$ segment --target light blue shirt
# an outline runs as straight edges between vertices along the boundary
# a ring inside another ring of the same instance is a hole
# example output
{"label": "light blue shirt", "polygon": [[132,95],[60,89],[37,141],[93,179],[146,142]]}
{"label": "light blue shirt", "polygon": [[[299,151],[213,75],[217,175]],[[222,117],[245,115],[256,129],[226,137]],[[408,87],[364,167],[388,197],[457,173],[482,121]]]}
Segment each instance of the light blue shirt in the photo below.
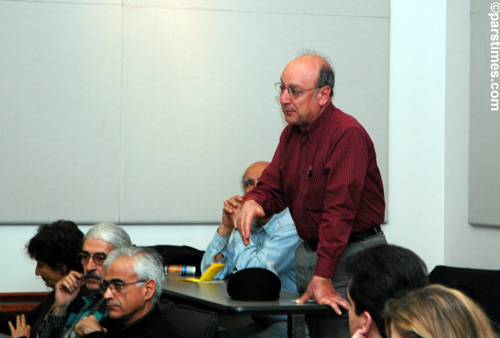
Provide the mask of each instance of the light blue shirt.
{"label": "light blue shirt", "polygon": [[232,236],[225,237],[221,237],[217,231],[208,246],[201,262],[201,269],[204,273],[214,261],[214,257],[220,252],[224,257],[219,263],[224,263],[227,265],[213,278],[218,279],[223,279],[233,272],[234,269],[241,270],[254,267],[263,268],[267,268],[267,262],[272,262],[274,269],[278,274],[281,281],[282,290],[285,291],[296,293],[295,264],[295,250],[302,242],[298,235],[294,223],[287,208],[284,211],[273,216],[271,220],[262,228],[254,221],[251,228],[250,244],[246,247],[243,243],[240,234],[234,231]]}

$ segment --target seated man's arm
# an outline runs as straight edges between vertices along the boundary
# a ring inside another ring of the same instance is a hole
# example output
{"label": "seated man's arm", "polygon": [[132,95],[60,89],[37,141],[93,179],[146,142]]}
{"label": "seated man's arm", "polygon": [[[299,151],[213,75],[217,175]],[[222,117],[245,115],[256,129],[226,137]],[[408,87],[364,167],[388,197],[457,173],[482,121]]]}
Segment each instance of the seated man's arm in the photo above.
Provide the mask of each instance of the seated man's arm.
{"label": "seated man's arm", "polygon": [[55,300],[51,308],[50,313],[57,316],[62,316],[66,315],[67,310],[72,301],[78,296],[81,287],[83,274],[79,272],[75,271],[71,271],[63,279],[56,284],[55,289]]}
{"label": "seated man's arm", "polygon": [[68,315],[68,309],[71,303],[76,299],[79,294],[81,286],[83,274],[75,271],[70,271],[70,273],[55,285],[55,299],[53,304],[46,317],[38,329],[37,338],[46,338],[55,337],[64,328]]}
{"label": "seated man's arm", "polygon": [[[231,245],[229,242],[229,237],[225,238],[216,233],[207,247],[202,259],[201,264],[201,272],[203,273],[215,262],[225,263],[227,265],[213,278],[218,279],[223,279],[232,272],[234,268],[233,259],[234,254],[232,251]],[[216,259],[219,255],[220,259]]]}
{"label": "seated man's arm", "polygon": [[37,338],[48,338],[55,337],[64,328],[67,316],[54,316],[49,313],[45,319],[40,326],[37,333]]}
{"label": "seated man's arm", "polygon": [[223,279],[232,272],[234,266],[232,263],[233,252],[228,244],[229,240],[234,228],[234,220],[239,214],[241,208],[242,200],[240,196],[236,195],[224,201],[222,220],[212,240],[207,247],[206,251],[202,259],[201,268],[202,273],[204,273],[212,263],[217,262],[224,263],[227,265],[214,277],[217,279]]}

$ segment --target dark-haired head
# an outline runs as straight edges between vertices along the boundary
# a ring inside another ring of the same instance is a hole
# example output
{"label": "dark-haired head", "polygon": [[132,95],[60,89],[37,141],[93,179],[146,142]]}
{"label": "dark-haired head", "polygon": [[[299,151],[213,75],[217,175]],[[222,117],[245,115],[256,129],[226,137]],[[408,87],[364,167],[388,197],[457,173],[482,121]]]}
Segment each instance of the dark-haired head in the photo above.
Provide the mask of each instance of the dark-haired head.
{"label": "dark-haired head", "polygon": [[78,258],[78,254],[82,248],[82,243],[84,234],[80,231],[75,223],[71,221],[61,220],[48,224],[41,225],[38,229],[36,234],[29,242],[26,246],[27,252],[31,258],[48,265],[51,269],[65,273],[70,270],[83,271],[81,262]]}
{"label": "dark-haired head", "polygon": [[369,248],[350,256],[346,261],[346,269],[349,279],[348,293],[357,316],[361,316],[365,311],[369,313],[382,337],[387,337],[385,330],[385,324],[382,316],[385,303],[390,299],[400,297],[411,291],[429,284],[426,265],[420,257],[410,250],[398,246],[385,244]]}

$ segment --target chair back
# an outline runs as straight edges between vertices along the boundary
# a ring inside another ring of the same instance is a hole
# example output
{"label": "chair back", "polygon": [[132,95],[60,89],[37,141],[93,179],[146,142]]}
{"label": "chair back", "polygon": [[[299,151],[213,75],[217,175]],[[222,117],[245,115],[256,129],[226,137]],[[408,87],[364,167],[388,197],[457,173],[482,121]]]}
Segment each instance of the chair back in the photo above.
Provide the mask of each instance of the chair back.
{"label": "chair back", "polygon": [[160,304],[160,310],[169,321],[180,337],[191,338],[214,338],[217,329],[219,317],[217,313],[184,305],[175,304],[165,299],[161,299]]}
{"label": "chair back", "polygon": [[436,266],[429,275],[429,279],[431,283],[439,284],[459,290],[477,302],[488,316],[496,330],[499,331],[500,327],[500,270],[495,270],[473,269],[444,266]]}

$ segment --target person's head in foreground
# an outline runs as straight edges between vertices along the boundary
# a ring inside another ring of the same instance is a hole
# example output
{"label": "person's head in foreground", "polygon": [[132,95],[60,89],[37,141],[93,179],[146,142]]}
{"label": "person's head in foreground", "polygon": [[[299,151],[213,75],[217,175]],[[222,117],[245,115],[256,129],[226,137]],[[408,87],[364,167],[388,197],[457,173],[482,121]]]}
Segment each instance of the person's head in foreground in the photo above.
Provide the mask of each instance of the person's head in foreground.
{"label": "person's head in foreground", "polygon": [[393,298],[402,296],[410,291],[418,289],[429,284],[426,265],[420,257],[410,250],[399,246],[385,244],[372,247],[354,254],[346,259],[346,271],[349,278],[347,293],[351,307],[349,313],[349,326],[352,335],[358,332],[360,336],[371,338],[387,337],[384,322],[382,315],[386,302]]}
{"label": "person's head in foreground", "polygon": [[87,233],[84,238],[82,250],[79,255],[84,272],[84,280],[85,284],[89,290],[97,291],[102,280],[104,269],[104,262],[113,250],[124,247],[131,246],[132,244],[129,236],[125,230],[116,224],[104,222],[94,225]]}
{"label": "person's head in foreground", "polygon": [[123,247],[112,252],[106,260],[104,266],[104,275],[103,282],[100,287],[104,294],[104,298],[106,299],[110,318],[117,320],[125,324],[130,324],[145,316],[160,299],[164,278],[164,273],[162,259],[159,253],[152,249],[136,247]]}
{"label": "person's head in foreground", "polygon": [[38,229],[36,234],[29,242],[26,246],[29,256],[37,262],[35,274],[41,277],[48,287],[54,288],[56,284],[65,274],[71,270],[82,271],[82,266],[78,256],[81,249],[83,234],[73,221],[60,220],[49,224],[41,225]]}
{"label": "person's head in foreground", "polygon": [[394,299],[387,303],[384,313],[386,327],[389,337],[394,338],[497,338],[486,315],[475,302],[459,291],[439,285],[431,285],[424,288],[414,291],[399,299]]}

